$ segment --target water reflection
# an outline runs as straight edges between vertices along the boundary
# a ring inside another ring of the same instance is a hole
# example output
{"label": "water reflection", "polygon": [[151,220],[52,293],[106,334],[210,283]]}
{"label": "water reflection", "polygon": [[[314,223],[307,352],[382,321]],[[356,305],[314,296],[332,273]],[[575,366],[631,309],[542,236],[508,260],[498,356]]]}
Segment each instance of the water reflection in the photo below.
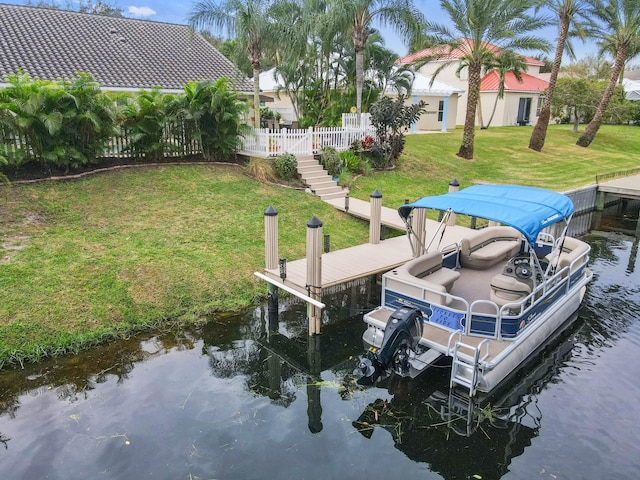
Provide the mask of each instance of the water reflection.
{"label": "water reflection", "polygon": [[[462,392],[448,389],[449,370],[444,368],[425,373],[417,382],[392,377],[387,387],[392,397],[390,401],[375,399],[352,425],[364,436],[370,439],[377,429],[386,431],[392,436],[395,447],[412,460],[429,464],[431,469],[448,479],[479,478],[500,478],[506,473],[513,458],[522,455],[542,426],[542,413],[538,405],[538,393],[555,375],[570,356],[575,341],[574,336],[577,326],[573,325],[560,336],[551,340],[545,348],[517,373],[515,377],[489,396],[470,398]],[[454,459],[452,452],[465,452]],[[567,321],[571,324],[577,318],[577,314]]]}
{"label": "water reflection", "polygon": [[[412,476],[453,479],[481,478],[604,478],[613,471],[617,478],[633,478],[639,469],[636,451],[640,436],[626,425],[640,414],[635,398],[640,392],[636,380],[640,341],[640,287],[634,273],[638,268],[638,240],[616,234],[591,236],[594,278],[578,318],[500,389],[489,397],[469,403],[448,389],[449,370],[435,367],[414,381],[392,377],[378,387],[364,389],[356,385],[353,373],[362,350],[361,312],[377,304],[377,289],[367,281],[330,294],[320,336],[308,338],[304,306],[281,299],[279,316],[270,315],[265,305],[241,316],[218,316],[201,325],[179,331],[168,331],[123,340],[74,356],[0,374],[0,478],[145,478],[308,478],[326,477],[357,478]],[[615,452],[598,447],[603,443],[617,445]],[[565,441],[570,430],[572,442]]]}

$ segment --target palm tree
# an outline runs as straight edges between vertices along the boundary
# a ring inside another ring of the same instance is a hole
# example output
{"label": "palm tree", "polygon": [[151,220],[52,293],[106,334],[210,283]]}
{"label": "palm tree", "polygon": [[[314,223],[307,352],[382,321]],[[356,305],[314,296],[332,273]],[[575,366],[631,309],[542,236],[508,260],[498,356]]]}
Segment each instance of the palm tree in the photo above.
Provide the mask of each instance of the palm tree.
{"label": "palm tree", "polygon": [[270,43],[275,41],[276,36],[272,34],[274,30],[274,25],[270,18],[269,11],[272,2],[268,0],[224,0],[220,3],[210,0],[203,0],[196,3],[191,11],[189,18],[189,25],[196,30],[211,26],[217,31],[226,30],[229,37],[235,37],[242,48],[246,50],[248,58],[252,66],[254,82],[254,125],[257,129],[260,125],[260,97],[259,76],[262,58]]}
{"label": "palm tree", "polygon": [[[569,34],[570,27],[573,26],[575,34],[583,40],[585,37],[585,32],[581,18],[586,12],[587,5],[585,1],[579,0],[547,0],[543,3],[558,15],[559,23],[559,32],[554,59],[548,86],[542,108],[537,121],[530,138],[529,148],[536,151],[541,151],[544,145],[548,126],[551,114],[551,101],[553,96],[562,59]],[[567,50],[572,53],[572,48]]]}
{"label": "palm tree", "polygon": [[412,43],[414,38],[419,35],[424,23],[423,15],[414,5],[411,0],[330,0],[333,17],[344,23],[350,33],[355,52],[356,68],[356,110],[359,115],[362,111],[362,93],[364,81],[364,53],[369,36],[372,32],[372,25],[376,21],[383,25],[391,27],[408,43]]}
{"label": "palm tree", "polygon": [[536,4],[536,0],[441,0],[441,6],[449,16],[453,29],[443,25],[432,25],[430,29],[434,34],[436,43],[440,46],[435,57],[445,60],[433,76],[451,64],[463,61],[468,67],[468,96],[462,143],[457,155],[466,159],[473,159],[475,117],[479,98],[482,67],[488,63],[490,59],[505,50],[529,49],[548,50],[549,46],[547,41],[530,33],[549,24],[546,19],[530,14],[530,9]]}
{"label": "palm tree", "polygon": [[579,146],[588,147],[594,139],[601,124],[603,116],[612,98],[616,84],[626,62],[635,56],[640,52],[640,2],[636,0],[609,0],[605,2],[601,0],[589,0],[590,6],[589,12],[592,18],[600,22],[601,28],[592,30],[591,34],[598,39],[602,51],[615,51],[615,59],[609,80],[601,101],[592,120],[576,143]]}
{"label": "palm tree", "polygon": [[498,100],[504,98],[505,84],[507,74],[511,72],[518,81],[518,82],[522,82],[522,75],[527,69],[527,65],[525,60],[522,56],[510,51],[504,51],[497,56],[493,65],[491,65],[498,76],[499,80],[498,90],[490,117],[486,125],[481,127],[484,129],[488,129],[494,116],[498,102]]}

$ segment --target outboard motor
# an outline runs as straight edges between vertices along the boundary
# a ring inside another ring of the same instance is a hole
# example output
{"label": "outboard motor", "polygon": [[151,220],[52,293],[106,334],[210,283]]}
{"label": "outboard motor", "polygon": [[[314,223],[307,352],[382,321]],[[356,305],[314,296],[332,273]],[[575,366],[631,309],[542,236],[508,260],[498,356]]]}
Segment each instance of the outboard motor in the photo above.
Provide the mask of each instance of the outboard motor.
{"label": "outboard motor", "polygon": [[363,376],[359,381],[360,384],[369,385],[375,383],[382,374],[392,369],[400,373],[408,373],[409,367],[409,349],[415,353],[422,335],[423,317],[419,309],[411,307],[401,307],[392,313],[387,322],[381,346],[377,352],[368,352],[366,357],[361,362],[359,368]]}

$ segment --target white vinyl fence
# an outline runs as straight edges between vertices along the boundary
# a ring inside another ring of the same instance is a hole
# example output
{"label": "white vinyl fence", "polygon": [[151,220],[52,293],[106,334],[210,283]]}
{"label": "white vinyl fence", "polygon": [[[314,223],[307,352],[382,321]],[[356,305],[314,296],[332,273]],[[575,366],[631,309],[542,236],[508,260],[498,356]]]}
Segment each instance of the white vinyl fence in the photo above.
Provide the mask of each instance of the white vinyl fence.
{"label": "white vinyl fence", "polygon": [[[290,153],[297,156],[317,154],[323,146],[330,146],[339,151],[348,150],[354,141],[360,141],[367,136],[373,136],[375,132],[369,121],[369,114],[363,114],[360,123],[364,126],[358,126],[356,114],[343,114],[343,127],[310,127],[306,129],[254,129],[253,133],[244,138],[240,153],[256,156],[266,157],[275,156],[285,153]],[[351,117],[356,116],[355,122]]]}

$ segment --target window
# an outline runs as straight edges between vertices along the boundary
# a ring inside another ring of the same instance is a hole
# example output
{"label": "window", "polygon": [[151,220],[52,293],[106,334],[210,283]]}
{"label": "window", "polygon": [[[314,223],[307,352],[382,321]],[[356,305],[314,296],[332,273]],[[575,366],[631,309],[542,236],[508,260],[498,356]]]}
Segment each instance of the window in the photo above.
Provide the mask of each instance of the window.
{"label": "window", "polygon": [[441,122],[443,121],[444,113],[444,101],[442,100],[440,100],[438,104],[438,121]]}
{"label": "window", "polygon": [[536,110],[536,116],[540,116],[540,112],[544,104],[544,96],[543,96],[538,97],[538,98]]}

